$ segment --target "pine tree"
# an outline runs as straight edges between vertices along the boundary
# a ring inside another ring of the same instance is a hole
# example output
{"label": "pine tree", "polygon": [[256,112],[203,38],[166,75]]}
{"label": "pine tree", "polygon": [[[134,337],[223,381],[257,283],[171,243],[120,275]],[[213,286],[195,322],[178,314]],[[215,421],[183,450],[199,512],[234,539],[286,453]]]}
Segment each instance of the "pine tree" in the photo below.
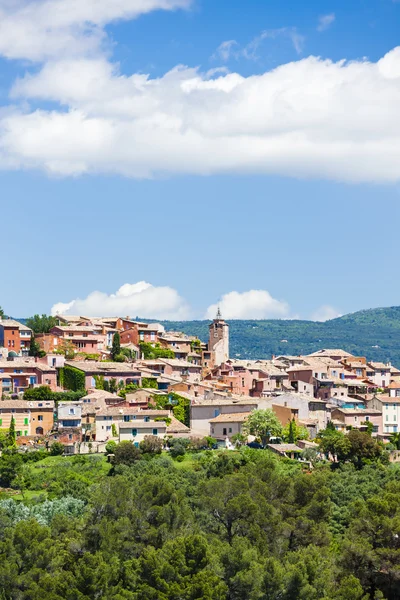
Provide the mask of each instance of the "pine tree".
{"label": "pine tree", "polygon": [[120,335],[118,331],[114,334],[111,352],[111,357],[114,361],[116,357],[121,354]]}

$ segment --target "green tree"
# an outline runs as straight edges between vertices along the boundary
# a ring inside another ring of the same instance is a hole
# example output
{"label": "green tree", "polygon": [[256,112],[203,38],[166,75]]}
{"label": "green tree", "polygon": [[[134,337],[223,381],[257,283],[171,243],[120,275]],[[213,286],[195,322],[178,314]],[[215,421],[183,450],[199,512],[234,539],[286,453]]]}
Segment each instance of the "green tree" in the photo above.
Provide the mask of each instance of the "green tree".
{"label": "green tree", "polygon": [[135,447],[133,443],[129,441],[121,441],[117,446],[114,451],[114,455],[113,462],[114,465],[119,465],[121,464],[130,466],[134,464],[141,459],[141,452],[139,448]]}
{"label": "green tree", "polygon": [[34,357],[40,357],[45,356],[45,352],[41,350],[40,346],[36,340],[34,335],[32,335],[30,343],[29,354],[29,356]]}
{"label": "green tree", "polygon": [[111,441],[108,441],[105,447],[106,454],[114,454],[117,444],[114,440],[109,440]]}
{"label": "green tree", "polygon": [[307,429],[304,427],[299,426],[296,422],[294,418],[283,428],[283,438],[285,442],[290,443],[295,443],[299,440],[305,440],[309,437]]}
{"label": "green tree", "polygon": [[61,443],[56,441],[52,443],[50,447],[50,453],[52,456],[56,456],[63,455],[64,453],[64,445]]}
{"label": "green tree", "polygon": [[248,417],[243,426],[243,432],[249,434],[261,439],[264,445],[268,444],[271,437],[280,437],[282,434],[282,426],[275,414],[271,409],[264,409],[266,410],[259,409],[251,412]]}
{"label": "green tree", "polygon": [[113,339],[111,351],[111,357],[114,362],[118,356],[121,355],[121,351],[120,336],[119,332],[116,332],[113,337]]}
{"label": "green tree", "polygon": [[15,447],[16,443],[16,442],[15,420],[12,416],[11,420],[7,438],[7,447]]}
{"label": "green tree", "polygon": [[116,393],[118,389],[117,382],[116,378],[111,378],[109,382],[109,391],[112,393]]}
{"label": "green tree", "polygon": [[0,307],[0,318],[4,318],[5,316],[4,310],[3,310],[1,306]]}
{"label": "green tree", "polygon": [[44,314],[40,315],[37,314],[32,317],[28,318],[26,322],[27,327],[33,330],[34,333],[49,333],[52,328],[57,325],[57,320],[55,317]]}
{"label": "green tree", "polygon": [[390,439],[391,444],[393,444],[397,450],[400,450],[400,432],[395,433],[391,434]]}
{"label": "green tree", "polygon": [[143,454],[161,454],[163,447],[163,441],[156,436],[149,435],[144,437],[144,439],[140,443],[140,449]]}
{"label": "green tree", "polygon": [[368,420],[361,423],[361,425],[365,426],[366,428],[366,433],[370,436],[372,436],[373,430],[373,424],[372,422]]}

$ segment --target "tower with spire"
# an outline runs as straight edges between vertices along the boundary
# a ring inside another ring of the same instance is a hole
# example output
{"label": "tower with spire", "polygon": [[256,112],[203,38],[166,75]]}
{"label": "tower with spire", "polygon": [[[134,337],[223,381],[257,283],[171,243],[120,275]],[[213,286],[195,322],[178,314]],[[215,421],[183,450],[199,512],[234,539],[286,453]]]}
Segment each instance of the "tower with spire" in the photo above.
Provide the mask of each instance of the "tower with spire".
{"label": "tower with spire", "polygon": [[213,366],[218,366],[229,359],[229,326],[222,317],[220,307],[218,306],[216,317],[209,326],[209,335],[208,350],[212,355],[212,360]]}

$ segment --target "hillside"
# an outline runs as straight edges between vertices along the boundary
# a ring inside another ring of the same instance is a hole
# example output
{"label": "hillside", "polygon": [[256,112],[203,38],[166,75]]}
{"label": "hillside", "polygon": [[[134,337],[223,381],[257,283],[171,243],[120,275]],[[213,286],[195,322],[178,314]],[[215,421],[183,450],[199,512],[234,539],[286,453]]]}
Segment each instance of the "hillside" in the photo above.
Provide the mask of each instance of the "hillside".
{"label": "hillside", "polygon": [[[231,356],[251,359],[272,357],[270,355],[289,354],[294,355],[311,353],[321,348],[342,348],[355,355],[363,355],[372,360],[389,361],[400,367],[400,307],[364,310],[322,323],[298,320],[236,320],[230,321]],[[179,330],[192,335],[196,335],[205,342],[208,335],[208,321],[162,321],[166,329]]]}

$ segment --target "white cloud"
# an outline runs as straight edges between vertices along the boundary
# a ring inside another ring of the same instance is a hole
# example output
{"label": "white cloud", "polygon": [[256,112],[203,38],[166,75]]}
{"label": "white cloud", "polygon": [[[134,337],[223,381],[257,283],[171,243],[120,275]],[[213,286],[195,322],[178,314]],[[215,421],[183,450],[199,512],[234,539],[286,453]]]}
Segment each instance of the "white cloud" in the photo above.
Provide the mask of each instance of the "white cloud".
{"label": "white cloud", "polygon": [[311,320],[316,321],[324,322],[342,316],[342,314],[333,307],[329,305],[323,305],[314,312],[311,317]]}
{"label": "white cloud", "polygon": [[15,106],[0,117],[0,163],[3,168],[38,168],[60,175],[78,175],[84,173],[117,173],[133,177],[150,177],[165,173],[209,174],[231,172],[252,172],[300,177],[326,178],[354,182],[398,182],[400,177],[400,47],[393,50],[375,64],[366,61],[334,62],[313,57],[286,64],[264,74],[244,77],[236,73],[205,74],[181,65],[156,80],[144,75],[121,76],[117,65],[112,65],[104,58],[49,61],[38,74],[27,76],[16,83],[13,90],[14,101],[51,100],[62,105],[63,109],[23,111]]}
{"label": "white cloud", "polygon": [[226,62],[231,58],[231,56],[237,57],[237,51],[234,50],[239,44],[234,40],[228,40],[221,43],[217,49],[215,54],[213,57],[215,60],[217,57]]}
{"label": "white cloud", "polygon": [[[248,77],[216,70],[206,73],[180,65],[157,79],[141,74],[124,75],[102,52],[106,24],[118,19],[129,19],[151,10],[187,8],[190,0],[10,0],[0,0],[0,55],[45,60],[40,71],[29,72],[14,84],[11,94],[13,105],[0,109],[0,169],[41,169],[55,175],[72,176],[88,173],[110,173],[139,178],[170,174],[262,173],[307,178],[325,178],[350,182],[399,182],[400,176],[400,48],[396,48],[374,64],[365,60],[335,62],[312,57],[282,65],[272,71]],[[264,32],[244,48],[239,48],[232,39],[221,51],[227,53],[243,52],[248,58],[255,57],[263,39],[280,35],[288,36],[300,52],[302,39],[293,27]],[[46,101],[54,102],[54,110],[30,109],[30,101],[38,105]]]}
{"label": "white cloud", "polygon": [[108,294],[98,291],[91,292],[85,299],[76,299],[67,303],[59,302],[52,307],[51,314],[71,314],[83,316],[123,316],[128,315],[134,317],[169,319],[186,319],[190,316],[188,307],[184,299],[180,297],[177,291],[168,286],[160,287],[154,286],[144,281],[133,284],[124,284],[113,294]]}
{"label": "white cloud", "polygon": [[170,10],[189,7],[191,0],[0,0],[0,54],[8,58],[38,61],[55,57],[76,56],[96,52],[105,40],[104,27],[114,21],[132,19],[157,9]]}
{"label": "white cloud", "polygon": [[286,318],[289,313],[289,307],[287,303],[273,298],[268,291],[262,290],[251,290],[246,292],[241,293],[233,291],[222,296],[221,301],[217,304],[211,305],[207,310],[205,318],[210,319],[214,318],[219,307],[224,318],[227,319],[255,319],[278,318]]}
{"label": "white cloud", "polygon": [[264,41],[268,39],[274,40],[281,37],[289,39],[298,54],[302,53],[305,40],[305,37],[300,34],[295,27],[285,27],[278,29],[264,30],[262,33],[255,37],[245,46],[241,47],[236,40],[228,40],[221,43],[212,58],[216,59],[218,58],[226,62],[233,58],[237,60],[243,58],[250,60],[259,60],[259,50]]}
{"label": "white cloud", "polygon": [[318,22],[317,31],[322,32],[329,28],[334,22],[336,17],[334,13],[330,13],[330,14],[323,15],[319,17]]}

